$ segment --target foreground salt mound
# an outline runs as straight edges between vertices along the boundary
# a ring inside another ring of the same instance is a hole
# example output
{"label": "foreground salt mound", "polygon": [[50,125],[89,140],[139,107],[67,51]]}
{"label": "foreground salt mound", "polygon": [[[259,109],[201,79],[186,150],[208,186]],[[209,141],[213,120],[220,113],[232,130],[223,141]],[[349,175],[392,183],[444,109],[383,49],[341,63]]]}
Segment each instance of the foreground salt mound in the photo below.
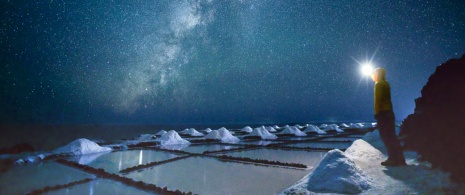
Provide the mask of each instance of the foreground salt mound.
{"label": "foreground salt mound", "polygon": [[325,126],[323,126],[325,127],[321,129],[327,132],[328,131],[333,131],[340,132],[338,133],[345,132],[341,129],[340,129],[338,125],[334,124],[330,124]]}
{"label": "foreground salt mound", "polygon": [[238,138],[234,136],[227,130],[222,128],[223,129],[215,130],[211,131],[209,134],[204,137],[205,139],[220,140],[222,141],[220,142],[230,143],[240,142],[239,138]]}
{"label": "foreground salt mound", "polygon": [[190,144],[190,142],[186,140],[181,138],[179,134],[175,131],[173,130],[171,130],[165,134],[164,134],[159,138],[155,140],[160,143],[161,146],[172,145],[181,145]]}
{"label": "foreground salt mound", "polygon": [[327,133],[316,126],[314,125],[308,125],[306,129],[302,132],[309,133],[314,133],[321,134],[325,134]]}
{"label": "foreground salt mound", "polygon": [[102,152],[111,151],[112,149],[108,147],[102,147],[98,145],[98,144],[94,142],[84,138],[80,138],[80,139],[75,140],[68,144],[53,151],[57,154],[79,155],[98,153]]}
{"label": "foreground salt mound", "polygon": [[205,135],[199,132],[193,128],[188,128],[190,129],[185,129],[185,130],[180,132],[181,134],[193,136],[198,137],[203,136]]}
{"label": "foreground salt mound", "polygon": [[349,158],[354,159],[366,161],[378,160],[386,158],[385,157],[385,155],[380,151],[367,142],[361,139],[356,139],[358,140],[354,141],[350,147],[346,149],[347,150],[343,153]]}
{"label": "foreground salt mound", "polygon": [[277,136],[273,134],[270,133],[267,129],[260,127],[258,128],[256,128],[248,135],[245,137],[252,136],[257,136],[262,138],[260,139],[267,140],[273,140],[277,139]]}
{"label": "foreground salt mound", "polygon": [[349,194],[359,193],[370,188],[374,185],[370,178],[366,175],[364,171],[357,166],[352,160],[347,157],[340,150],[337,149],[329,151],[324,157],[318,166],[309,176],[307,189],[314,192],[333,193],[340,193]]}
{"label": "foreground salt mound", "polygon": [[294,126],[291,127],[289,126],[284,129],[284,130],[277,134],[284,135],[288,135],[303,136],[307,136],[307,134],[301,131],[297,128]]}
{"label": "foreground salt mound", "polygon": [[247,126],[241,129],[242,132],[250,133],[254,130],[249,126]]}

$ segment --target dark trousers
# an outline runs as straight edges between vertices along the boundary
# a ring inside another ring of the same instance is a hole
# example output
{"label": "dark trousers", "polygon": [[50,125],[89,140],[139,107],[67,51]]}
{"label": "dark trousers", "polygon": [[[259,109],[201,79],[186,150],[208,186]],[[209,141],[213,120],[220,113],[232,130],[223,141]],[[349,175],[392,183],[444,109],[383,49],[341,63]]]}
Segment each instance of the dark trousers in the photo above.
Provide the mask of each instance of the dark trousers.
{"label": "dark trousers", "polygon": [[403,152],[398,139],[397,138],[395,130],[395,117],[393,111],[383,111],[376,115],[375,117],[377,121],[377,125],[379,130],[380,136],[383,142],[386,147],[389,158],[389,159],[397,161],[405,161],[403,154]]}

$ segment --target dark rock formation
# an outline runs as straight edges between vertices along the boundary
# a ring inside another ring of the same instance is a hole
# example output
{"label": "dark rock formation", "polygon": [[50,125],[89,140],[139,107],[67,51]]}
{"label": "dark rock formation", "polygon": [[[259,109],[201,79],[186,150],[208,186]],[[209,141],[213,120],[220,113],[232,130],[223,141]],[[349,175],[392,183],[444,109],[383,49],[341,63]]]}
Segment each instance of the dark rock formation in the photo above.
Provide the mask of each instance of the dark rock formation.
{"label": "dark rock formation", "polygon": [[435,73],[431,75],[421,92],[421,97],[415,100],[416,107],[414,113],[408,116],[404,121],[401,127],[401,136],[405,135],[405,146],[419,152],[425,160],[431,162],[434,168],[439,168],[451,172],[454,179],[465,181],[465,54],[459,59],[452,59],[444,63],[437,67]]}

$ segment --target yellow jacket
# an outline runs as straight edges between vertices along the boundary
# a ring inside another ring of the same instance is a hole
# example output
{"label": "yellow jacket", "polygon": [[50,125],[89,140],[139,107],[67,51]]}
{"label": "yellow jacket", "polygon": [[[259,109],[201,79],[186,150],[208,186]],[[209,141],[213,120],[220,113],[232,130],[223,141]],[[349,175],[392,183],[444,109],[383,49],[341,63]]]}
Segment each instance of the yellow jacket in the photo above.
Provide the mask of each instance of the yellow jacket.
{"label": "yellow jacket", "polygon": [[376,115],[383,111],[388,111],[392,110],[392,104],[391,100],[390,87],[389,83],[385,80],[381,80],[375,83],[374,92],[374,109],[375,115]]}

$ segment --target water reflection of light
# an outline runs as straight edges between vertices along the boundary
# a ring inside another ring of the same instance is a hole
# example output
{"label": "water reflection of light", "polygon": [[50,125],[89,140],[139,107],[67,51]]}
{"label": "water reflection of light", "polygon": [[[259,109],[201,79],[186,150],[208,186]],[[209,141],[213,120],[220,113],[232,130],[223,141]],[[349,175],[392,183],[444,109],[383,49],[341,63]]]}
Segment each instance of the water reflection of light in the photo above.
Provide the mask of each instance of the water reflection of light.
{"label": "water reflection of light", "polygon": [[143,164],[142,163],[143,156],[143,152],[141,149],[139,157],[139,165]]}
{"label": "water reflection of light", "polygon": [[94,189],[93,191],[93,186],[94,182],[90,182],[89,189],[89,195],[93,195]]}
{"label": "water reflection of light", "polygon": [[122,154],[124,153],[120,152],[120,156],[119,161],[118,170],[121,171],[122,163]]}

